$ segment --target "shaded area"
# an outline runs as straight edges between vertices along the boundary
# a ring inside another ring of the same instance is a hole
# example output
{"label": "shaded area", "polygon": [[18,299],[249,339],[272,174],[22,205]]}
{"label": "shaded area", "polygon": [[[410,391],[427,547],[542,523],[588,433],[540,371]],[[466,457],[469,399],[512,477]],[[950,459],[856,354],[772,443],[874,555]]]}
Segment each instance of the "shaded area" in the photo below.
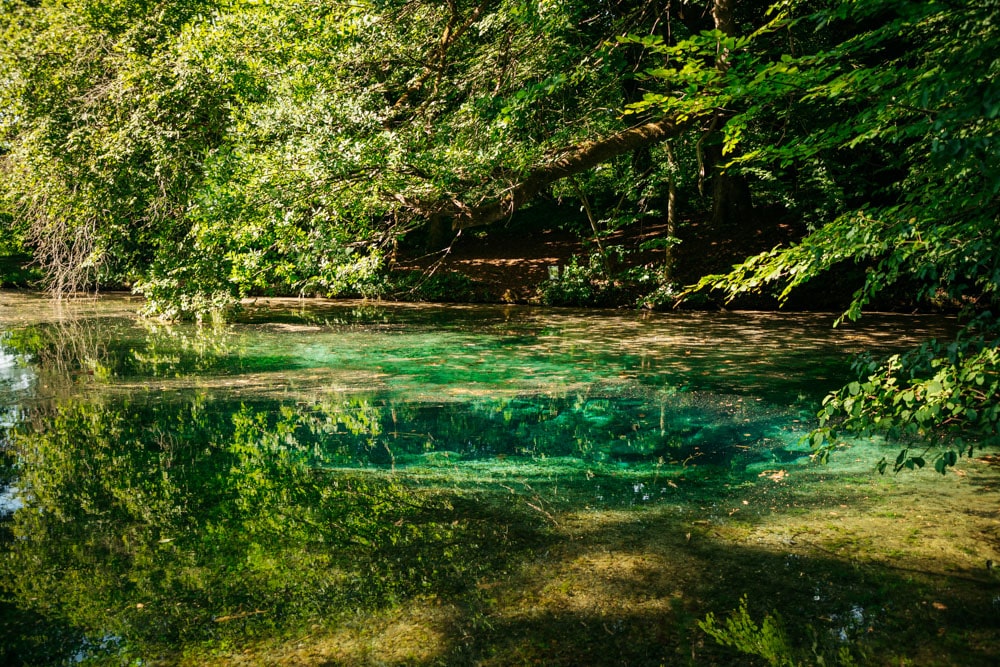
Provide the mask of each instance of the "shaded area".
{"label": "shaded area", "polygon": [[[540,284],[550,278],[550,267],[565,267],[574,256],[584,258],[599,250],[588,225],[576,206],[539,202],[526,212],[513,217],[508,223],[477,232],[466,231],[452,240],[448,247],[428,253],[420,248],[408,248],[397,257],[393,268],[402,271],[454,271],[485,287],[493,300],[514,303],[538,301]],[[646,221],[623,228],[603,231],[599,238],[601,247],[621,248],[620,261],[615,261],[612,267],[616,273],[630,268],[643,266],[660,270],[667,260],[666,252],[647,248],[647,244],[669,236],[679,236],[681,241],[671,255],[672,280],[682,284],[692,284],[708,273],[726,271],[749,255],[798,240],[804,231],[788,221],[765,216],[744,220],[722,237],[704,221],[684,220],[671,233],[668,223]],[[842,306],[846,295],[856,289],[857,274],[835,286],[828,280],[797,305],[800,310],[834,310]],[[774,301],[757,299],[757,305],[775,306]],[[636,295],[619,305],[633,306]],[[552,220],[561,221],[558,227],[553,227]],[[745,307],[755,300],[744,300]]]}
{"label": "shaded area", "polygon": [[[0,246],[0,288],[11,287],[25,287],[40,282],[43,273],[33,264],[33,258],[29,255],[21,253],[17,254],[4,254]],[[0,214],[0,224],[10,224],[3,220]]]}
{"label": "shaded area", "polygon": [[[225,658],[281,664],[505,665],[552,664],[558,665],[765,664],[713,644],[695,625],[710,611],[725,616],[745,596],[758,623],[767,614],[779,613],[796,657],[806,663],[841,664],[848,655],[858,664],[992,664],[1000,647],[998,597],[1000,586],[982,565],[961,567],[952,551],[934,554],[935,546],[921,548],[895,527],[895,517],[880,515],[879,507],[894,506],[899,489],[872,482],[846,493],[843,480],[828,479],[824,484],[798,492],[791,483],[771,484],[778,510],[753,508],[740,520],[724,514],[707,520],[699,507],[725,486],[685,487],[677,495],[678,505],[664,504],[638,512],[580,510],[555,514],[554,538],[544,550],[522,560],[515,574],[486,577],[469,597],[438,596],[404,605],[398,613],[347,623],[277,649],[261,644]],[[948,503],[964,498],[952,488],[941,493],[928,486],[918,490],[922,504],[941,494]],[[879,542],[857,543],[866,523],[876,532]],[[740,492],[721,492],[718,502],[741,504]],[[961,524],[967,516],[949,512],[949,519]],[[926,529],[929,537],[948,533],[948,529]],[[920,554],[931,557],[930,567],[919,564]],[[987,474],[980,465],[968,474]]]}
{"label": "shaded area", "polygon": [[[997,497],[996,468],[983,461],[951,480],[873,478],[869,464],[825,468],[737,449],[716,460],[630,463],[535,453],[509,457],[438,450],[394,473],[369,443],[380,427],[363,405],[352,406],[219,403],[201,399],[140,404],[67,402],[34,411],[13,437],[22,506],[4,521],[4,644],[9,658],[43,664],[77,654],[116,662],[126,656],[154,661],[221,651],[231,661],[247,642],[251,662],[298,662],[280,645],[312,628],[300,641],[312,654],[302,661],[335,664],[627,664],[652,665],[690,658],[694,664],[725,664],[736,657],[706,641],[695,623],[710,611],[725,613],[746,595],[756,616],[779,611],[798,650],[833,656],[842,647],[878,663],[893,655],[944,664],[988,664],[996,656],[1000,587],[982,563],[1000,549],[999,513],[969,499]],[[424,604],[438,610],[400,624],[409,610]],[[913,520],[931,504],[947,520]],[[415,643],[419,637],[435,638],[430,654]],[[537,433],[518,442],[539,442]]]}

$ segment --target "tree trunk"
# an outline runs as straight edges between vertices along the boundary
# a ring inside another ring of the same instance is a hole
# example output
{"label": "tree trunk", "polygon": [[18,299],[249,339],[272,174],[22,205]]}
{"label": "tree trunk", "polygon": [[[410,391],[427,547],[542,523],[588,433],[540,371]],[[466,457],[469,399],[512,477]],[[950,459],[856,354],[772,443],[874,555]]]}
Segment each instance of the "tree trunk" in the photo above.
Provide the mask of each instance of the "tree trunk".
{"label": "tree trunk", "polygon": [[[705,148],[706,173],[710,173],[712,193],[712,227],[717,230],[737,225],[752,218],[753,209],[749,185],[742,174],[724,173],[721,168],[728,161],[723,154],[721,144],[708,143]],[[738,30],[733,14],[733,0],[714,0],[712,6],[712,14],[716,29],[728,36],[735,36]],[[716,58],[716,67],[723,72],[729,68],[729,52],[720,45]]]}
{"label": "tree trunk", "polygon": [[706,164],[710,178],[712,198],[712,217],[711,221],[713,229],[722,229],[736,226],[743,222],[751,220],[754,214],[750,189],[745,177],[741,174],[732,174],[722,171],[722,167],[727,161],[723,155],[721,145],[709,145],[704,148]]}
{"label": "tree trunk", "polygon": [[[679,168],[677,161],[670,142],[665,145],[669,170],[667,204],[667,221],[666,236],[670,239],[676,238],[677,228],[677,194],[676,174]],[[663,273],[666,281],[672,281],[675,273],[676,255],[673,244],[669,242],[666,247],[663,268]]]}
{"label": "tree trunk", "polygon": [[520,181],[501,194],[498,200],[470,207],[458,200],[453,200],[440,209],[442,214],[452,216],[452,231],[487,225],[508,217],[550,185],[564,178],[581,173],[621,155],[656,144],[677,135],[703,119],[699,118],[686,118],[680,122],[670,117],[625,130],[601,140],[585,143],[565,149],[557,159],[533,169]]}

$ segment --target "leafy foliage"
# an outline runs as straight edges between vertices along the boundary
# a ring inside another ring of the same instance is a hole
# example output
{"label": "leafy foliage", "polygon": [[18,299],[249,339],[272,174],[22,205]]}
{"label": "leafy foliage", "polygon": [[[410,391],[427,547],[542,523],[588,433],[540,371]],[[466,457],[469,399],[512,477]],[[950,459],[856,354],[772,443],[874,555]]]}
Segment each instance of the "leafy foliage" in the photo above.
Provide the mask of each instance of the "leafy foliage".
{"label": "leafy foliage", "polygon": [[637,294],[645,294],[660,276],[655,269],[645,266],[623,269],[624,260],[629,251],[619,244],[593,249],[586,258],[572,256],[566,265],[550,267],[550,277],[539,285],[538,292],[541,302],[551,306],[583,306],[614,307],[634,304]]}
{"label": "leafy foliage", "polygon": [[[968,455],[972,454],[974,448],[965,441],[994,446],[998,443],[998,424],[1000,417],[1000,339],[989,340],[982,335],[970,336],[966,334],[949,343],[933,341],[903,355],[893,355],[881,362],[862,357],[856,365],[861,377],[825,399],[820,415],[820,427],[810,434],[814,447],[823,458],[836,443],[837,428],[865,432],[881,429],[893,437],[911,441],[916,444],[901,451],[892,466],[894,471],[925,467],[927,452],[935,448],[934,469],[941,473],[955,464],[968,445]],[[884,473],[889,464],[886,458],[877,465]],[[931,446],[919,445],[930,437]]]}
{"label": "leafy foliage", "polygon": [[583,306],[594,305],[598,300],[599,293],[607,282],[606,268],[601,260],[600,254],[594,253],[588,259],[586,265],[581,265],[579,258],[575,255],[565,266],[550,268],[550,278],[540,285],[539,290],[543,304],[555,306]]}
{"label": "leafy foliage", "polygon": [[779,298],[786,298],[794,288],[847,260],[871,263],[866,283],[856,294],[846,317],[857,318],[874,296],[905,276],[920,280],[922,298],[972,299],[981,304],[996,303],[1000,274],[997,252],[997,198],[1000,193],[1000,173],[991,165],[1000,148],[994,140],[1000,109],[994,102],[996,62],[985,45],[994,40],[994,25],[944,3],[885,2],[846,4],[798,19],[777,19],[791,30],[806,24],[847,33],[847,38],[831,47],[796,57],[784,53],[777,62],[754,63],[754,103],[729,123],[727,131],[732,141],[761,114],[776,115],[790,135],[806,113],[824,120],[800,125],[806,133],[792,135],[779,144],[755,148],[737,159],[741,163],[760,162],[779,169],[810,162],[858,164],[873,181],[827,215],[828,221],[798,244],[753,257],[726,276],[710,276],[699,287],[721,288],[731,295],[777,283]]}
{"label": "leafy foliage", "polygon": [[[748,95],[725,128],[728,146],[746,144],[745,134],[766,116],[781,125],[784,140],[768,145],[752,145],[733,161],[780,173],[789,169],[833,173],[855,168],[868,182],[854,184],[801,243],[751,257],[728,274],[704,277],[695,290],[720,289],[730,297],[775,286],[777,298],[784,300],[799,286],[846,263],[866,266],[866,279],[842,317],[856,319],[875,298],[905,280],[921,303],[947,303],[971,313],[1000,306],[1000,174],[995,167],[1000,150],[996,138],[1000,123],[996,57],[988,45],[997,42],[995,21],[984,21],[971,5],[959,11],[952,2],[909,3],[886,0],[871,3],[841,3],[812,12],[809,2],[784,3],[768,29],[787,29],[793,36],[813,27],[824,36],[799,55],[784,53],[778,59],[736,58],[726,76],[745,75]],[[841,427],[856,430],[882,429],[891,434],[960,433],[996,440],[997,365],[995,319],[986,312],[953,343],[932,344],[878,364],[866,363],[864,376],[828,399],[820,415],[823,426],[811,436],[818,449],[830,444],[829,420],[842,417]],[[896,467],[923,466],[924,457],[903,454]],[[940,472],[956,458],[945,451],[936,465]]]}
{"label": "leafy foliage", "polygon": [[130,284],[148,296],[151,309],[173,316],[203,312],[250,293],[334,294],[365,289],[403,234],[424,224],[434,202],[451,201],[458,192],[469,202],[490,198],[546,151],[597,131],[621,126],[612,111],[621,105],[620,92],[606,84],[621,64],[599,46],[631,12],[626,6],[619,18],[593,6],[527,2],[379,3],[285,0],[276,3],[146,2],[123,0],[113,13],[88,3],[48,3],[31,8],[9,0],[2,28],[13,48],[2,64],[2,101],[14,111],[4,115],[0,139],[7,146],[5,202],[28,226],[37,259],[50,269],[49,282],[56,289],[73,290],[101,281]]}
{"label": "leafy foliage", "polygon": [[789,639],[782,617],[776,612],[766,614],[759,626],[749,613],[747,599],[745,595],[740,599],[739,607],[720,623],[712,612],[703,620],[698,622],[698,627],[720,645],[730,647],[747,656],[759,657],[772,667],[792,667],[809,664],[822,665],[830,664],[850,667],[859,664],[852,653],[851,647],[838,641],[839,646],[830,648],[831,642],[814,638],[811,655],[795,647]]}
{"label": "leafy foliage", "polygon": [[742,597],[739,608],[721,624],[716,619],[711,612],[698,625],[707,634],[721,644],[732,647],[744,654],[758,656],[774,667],[792,666],[796,664],[792,657],[793,652],[785,633],[780,616],[767,614],[760,626],[755,623],[747,610],[747,599]]}

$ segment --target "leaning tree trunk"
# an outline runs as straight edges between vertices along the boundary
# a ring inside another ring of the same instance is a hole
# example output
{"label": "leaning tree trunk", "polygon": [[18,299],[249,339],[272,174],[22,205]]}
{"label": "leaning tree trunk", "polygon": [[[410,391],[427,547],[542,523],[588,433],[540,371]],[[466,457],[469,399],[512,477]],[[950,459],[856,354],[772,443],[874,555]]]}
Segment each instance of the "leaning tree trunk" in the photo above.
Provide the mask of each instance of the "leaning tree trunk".
{"label": "leaning tree trunk", "polygon": [[396,194],[392,196],[410,212],[429,221],[427,229],[428,248],[442,248],[461,230],[483,226],[508,218],[555,182],[584,172],[613,158],[655,145],[674,137],[705,121],[710,116],[706,114],[686,116],[681,119],[671,116],[629,128],[599,140],[586,142],[561,149],[555,159],[537,166],[527,172],[522,179],[501,192],[497,198],[471,205],[455,197],[445,200],[427,201]]}
{"label": "leaning tree trunk", "polygon": [[[558,152],[558,157],[529,170],[494,199],[472,203],[455,197],[443,200],[422,200],[397,194],[393,197],[412,213],[432,221],[429,238],[438,245],[448,233],[446,220],[450,220],[451,235],[464,229],[488,225],[507,218],[557,181],[581,173],[621,155],[647,148],[674,137],[713,118],[714,111],[694,116],[668,117],[638,125],[599,140],[568,147]],[[706,146],[704,165],[712,186],[713,204],[713,222],[722,227],[737,224],[752,214],[749,188],[741,175],[726,173],[720,168],[725,164],[720,146],[714,153],[711,146]],[[735,0],[714,0],[712,15],[716,27],[725,34],[733,34],[736,26],[731,12]],[[722,70],[729,66],[729,54],[720,47],[716,65]]]}
{"label": "leaning tree trunk", "polygon": [[[581,173],[621,155],[630,153],[640,148],[654,145],[673,137],[702,121],[703,117],[685,117],[682,121],[669,117],[625,130],[600,140],[580,144],[563,150],[557,159],[530,170],[522,180],[504,191],[497,200],[471,206],[454,199],[434,211],[451,217],[453,231],[474,227],[484,226],[508,217],[550,185],[564,178]],[[403,203],[419,213],[428,209],[426,205],[400,198]]]}

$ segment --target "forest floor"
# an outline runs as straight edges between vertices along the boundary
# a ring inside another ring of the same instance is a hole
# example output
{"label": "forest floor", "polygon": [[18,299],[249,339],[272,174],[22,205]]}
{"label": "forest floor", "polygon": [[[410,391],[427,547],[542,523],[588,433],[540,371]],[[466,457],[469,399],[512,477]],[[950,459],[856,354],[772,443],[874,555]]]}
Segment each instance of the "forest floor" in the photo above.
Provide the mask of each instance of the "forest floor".
{"label": "forest floor", "polygon": [[[455,238],[449,247],[433,252],[411,249],[400,252],[393,268],[402,271],[419,271],[441,275],[451,272],[467,277],[488,302],[527,303],[539,301],[539,285],[549,278],[550,267],[564,267],[576,256],[582,266],[598,247],[592,234],[553,226],[522,223],[518,225],[498,225],[482,230],[469,230]],[[707,273],[724,272],[747,257],[781,244],[787,244],[801,238],[802,232],[790,223],[766,218],[724,230],[713,230],[706,222],[692,219],[681,221],[675,233],[682,241],[674,250],[674,281],[682,285],[692,284]],[[667,257],[664,250],[642,250],[643,244],[668,236],[666,223],[642,224],[604,234],[600,238],[601,247],[610,250],[617,247],[624,251],[621,261],[612,267],[617,270],[641,266],[660,268]],[[31,265],[29,255],[0,256],[0,280],[4,286],[11,287],[35,283],[42,277]]]}
{"label": "forest floor", "polygon": [[[465,231],[454,238],[448,247],[432,252],[420,249],[419,242],[400,248],[391,267],[405,274],[420,272],[424,277],[457,275],[469,280],[469,288],[444,281],[443,294],[422,295],[416,298],[432,301],[473,301],[491,303],[542,303],[543,287],[554,267],[566,268],[575,258],[579,266],[587,266],[589,257],[602,247],[608,254],[613,275],[641,266],[659,272],[667,258],[665,249],[643,250],[644,244],[667,237],[667,223],[641,224],[600,234],[600,246],[586,225],[558,224],[567,214],[557,210],[515,223]],[[733,266],[758,253],[799,241],[806,232],[801,224],[762,212],[755,219],[719,230],[703,219],[691,218],[680,221],[674,235],[681,240],[673,249],[672,283],[681,286],[692,285],[705,275],[728,272]],[[782,308],[789,310],[822,311],[842,311],[863,280],[864,271],[857,266],[838,267],[822,279],[800,288]],[[0,287],[38,285],[41,276],[27,255],[0,256]],[[780,305],[769,295],[750,295],[728,304],[716,293],[697,307],[730,307],[736,309],[775,310]],[[652,289],[649,285],[617,290],[611,300],[583,301],[579,305],[634,307],[638,297]],[[912,304],[905,292],[889,296],[877,309],[910,312]],[[600,275],[590,274],[600,283]]]}

